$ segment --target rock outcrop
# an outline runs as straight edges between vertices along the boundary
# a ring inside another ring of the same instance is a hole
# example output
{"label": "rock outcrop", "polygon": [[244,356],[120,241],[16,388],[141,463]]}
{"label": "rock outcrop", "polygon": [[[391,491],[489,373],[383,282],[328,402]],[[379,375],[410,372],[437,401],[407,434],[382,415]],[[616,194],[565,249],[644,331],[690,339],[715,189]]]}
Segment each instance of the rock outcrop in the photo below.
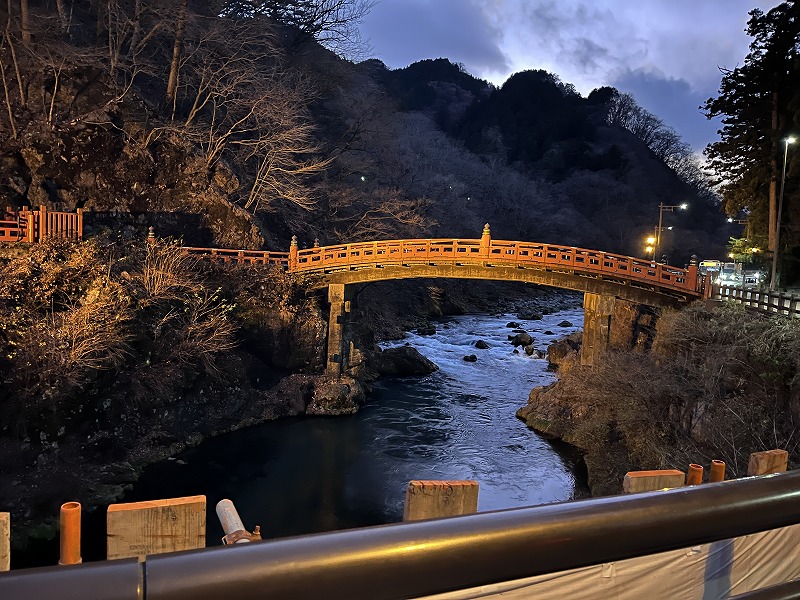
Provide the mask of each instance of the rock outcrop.
{"label": "rock outcrop", "polygon": [[382,350],[378,349],[371,355],[371,366],[380,376],[414,376],[425,375],[438,370],[438,366],[424,356],[415,348],[411,346],[402,346]]}

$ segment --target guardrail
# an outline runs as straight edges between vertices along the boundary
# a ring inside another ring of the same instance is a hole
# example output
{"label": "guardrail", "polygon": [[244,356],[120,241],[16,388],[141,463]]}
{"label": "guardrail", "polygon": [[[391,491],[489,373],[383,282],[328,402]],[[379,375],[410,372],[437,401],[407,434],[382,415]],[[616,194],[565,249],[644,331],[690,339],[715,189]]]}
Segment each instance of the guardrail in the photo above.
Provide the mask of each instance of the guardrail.
{"label": "guardrail", "polygon": [[118,600],[217,600],[221,598],[339,598],[370,600],[412,598],[513,580],[698,545],[788,526],[800,522],[800,471],[660,491],[482,513],[466,516],[356,529],[217,548],[151,556],[140,562],[134,559],[13,571],[0,575],[0,596],[5,600],[40,598]]}
{"label": "guardrail", "polygon": [[780,291],[773,292],[730,286],[715,286],[711,299],[736,302],[763,313],[770,314],[780,314],[793,317],[800,317],[800,296]]}

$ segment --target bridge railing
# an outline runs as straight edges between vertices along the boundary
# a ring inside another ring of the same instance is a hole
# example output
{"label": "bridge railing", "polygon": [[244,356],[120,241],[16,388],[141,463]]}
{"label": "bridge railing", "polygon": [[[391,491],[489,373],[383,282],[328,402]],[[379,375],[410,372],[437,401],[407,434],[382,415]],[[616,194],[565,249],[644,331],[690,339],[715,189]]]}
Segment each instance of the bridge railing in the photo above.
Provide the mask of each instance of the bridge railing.
{"label": "bridge railing", "polygon": [[236,262],[246,264],[271,264],[275,265],[288,266],[288,261],[289,253],[283,252],[227,249],[189,247],[180,248],[187,254],[200,258],[204,258],[221,261],[226,263],[231,262]]}
{"label": "bridge railing", "polygon": [[617,276],[626,280],[657,284],[661,287],[695,294],[700,293],[696,271],[656,263],[643,259],[573,247],[514,241],[469,239],[426,239],[422,240],[395,240],[368,242],[311,248],[297,251],[296,263],[290,270],[301,271],[333,272],[339,270],[352,270],[385,265],[484,263],[490,265],[557,270],[561,268],[576,272]]}
{"label": "bridge railing", "polygon": [[800,317],[800,296],[782,291],[768,291],[729,286],[715,286],[712,298],[718,300],[730,301],[742,304],[754,310],[769,314],[780,314],[793,317]]}

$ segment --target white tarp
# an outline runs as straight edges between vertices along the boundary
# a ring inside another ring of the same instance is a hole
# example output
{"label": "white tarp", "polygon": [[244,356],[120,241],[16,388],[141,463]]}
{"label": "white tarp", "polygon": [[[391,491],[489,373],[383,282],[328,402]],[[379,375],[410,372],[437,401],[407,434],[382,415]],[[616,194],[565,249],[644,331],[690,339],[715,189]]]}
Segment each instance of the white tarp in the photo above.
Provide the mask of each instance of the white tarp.
{"label": "white tarp", "polygon": [[544,575],[425,597],[430,600],[452,600],[474,598],[501,598],[511,600],[534,598],[538,600],[559,599],[579,600],[626,599],[665,600],[721,600],[731,596],[789,581],[800,577],[800,524],[788,527],[684,549]]}

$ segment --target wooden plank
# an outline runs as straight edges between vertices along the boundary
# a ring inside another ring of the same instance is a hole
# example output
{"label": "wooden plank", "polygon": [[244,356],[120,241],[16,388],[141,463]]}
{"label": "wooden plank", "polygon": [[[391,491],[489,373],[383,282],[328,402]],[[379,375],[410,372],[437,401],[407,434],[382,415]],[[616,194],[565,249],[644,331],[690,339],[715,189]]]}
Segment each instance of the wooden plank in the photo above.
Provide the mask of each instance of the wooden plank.
{"label": "wooden plank", "polygon": [[107,559],[115,559],[134,557],[201,548],[205,548],[206,518],[206,497],[201,495],[188,497],[110,505],[107,514]]}
{"label": "wooden plank", "polygon": [[788,461],[788,451],[779,449],[751,453],[749,460],[747,475],[752,476],[783,472],[787,471]]}
{"label": "wooden plank", "polygon": [[403,521],[409,521],[463,515],[477,512],[479,485],[477,481],[466,480],[446,481],[424,480],[410,481],[406,492]]}
{"label": "wooden plank", "polygon": [[10,512],[0,512],[0,571],[6,571],[10,570]]}
{"label": "wooden plank", "polygon": [[679,470],[649,470],[645,471],[637,471],[629,472],[625,475],[623,483],[623,491],[626,493],[634,493],[659,490],[671,488],[682,487],[685,482],[685,473]]}

